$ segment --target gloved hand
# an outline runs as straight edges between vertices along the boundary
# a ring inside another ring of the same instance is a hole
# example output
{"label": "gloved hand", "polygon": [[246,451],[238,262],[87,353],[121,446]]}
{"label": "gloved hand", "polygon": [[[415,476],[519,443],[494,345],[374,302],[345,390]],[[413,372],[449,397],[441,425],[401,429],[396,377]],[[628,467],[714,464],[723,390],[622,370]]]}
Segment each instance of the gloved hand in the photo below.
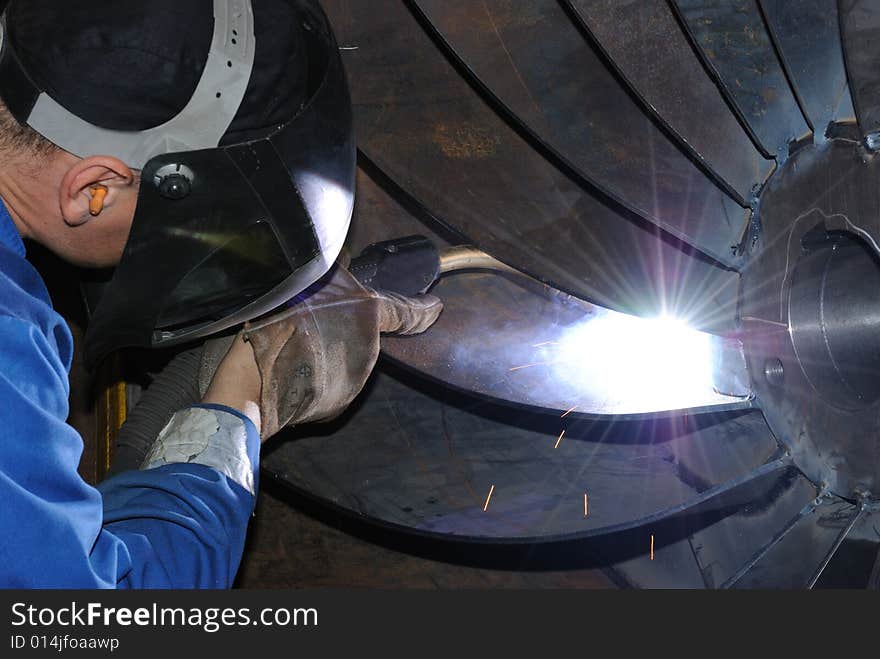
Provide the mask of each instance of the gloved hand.
{"label": "gloved hand", "polygon": [[[246,324],[239,336],[251,346],[252,354],[236,340],[220,363],[205,396],[205,402],[213,402],[219,387],[228,391],[231,385],[246,399],[252,397],[253,368],[257,369],[260,384],[259,405],[262,439],[268,439],[286,425],[330,420],[342,413],[362,389],[376,362],[380,346],[380,333],[415,334],[423,332],[435,322],[442,310],[442,304],[436,296],[426,295],[413,298],[364,288],[344,267],[337,266],[318,289],[294,300],[289,308],[265,319]],[[214,350],[207,350],[203,373],[210,368],[223,344],[217,344]]]}

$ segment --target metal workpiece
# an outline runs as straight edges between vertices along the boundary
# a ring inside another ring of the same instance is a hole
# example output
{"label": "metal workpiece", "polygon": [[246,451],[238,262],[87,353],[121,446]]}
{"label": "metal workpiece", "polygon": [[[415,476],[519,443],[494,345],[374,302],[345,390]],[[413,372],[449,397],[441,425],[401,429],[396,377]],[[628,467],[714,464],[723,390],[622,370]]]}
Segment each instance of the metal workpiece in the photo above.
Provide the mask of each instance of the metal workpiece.
{"label": "metal workpiece", "polygon": [[[586,29],[649,113],[653,113],[688,151],[742,203],[747,205],[754,187],[763,182],[774,166],[751,141],[712,79],[693,53],[691,45],[666,0],[572,0],[567,2]],[[694,107],[700,107],[699,115],[694,114]]]}
{"label": "metal workpiece", "polygon": [[876,255],[865,245],[855,239],[837,236],[822,244],[811,246],[792,272],[789,299],[789,320],[791,339],[802,370],[821,397],[841,409],[856,410],[872,406],[880,396],[880,273]]}
{"label": "metal workpiece", "polygon": [[[661,121],[652,123],[652,106],[634,101],[619,81],[614,61],[596,54],[574,11],[555,0],[532,0],[518,4],[514,15],[505,1],[493,0],[481,3],[482,12],[476,12],[468,1],[413,0],[410,4],[443,44],[451,59],[461,63],[472,86],[501,105],[502,112],[547,147],[589,185],[595,186],[614,200],[724,264],[736,266],[730,248],[742,227],[745,215],[739,205],[748,206],[747,192],[765,175],[734,187],[708,163],[699,149],[694,149]],[[695,200],[684,214],[676,216],[674,209],[689,203],[680,197],[681,188],[666,177],[688,177]],[[725,171],[737,167],[732,143],[719,166]],[[650,176],[661,189],[662,205],[651,197],[651,188],[642,186]],[[708,120],[698,122],[706,133],[718,134],[718,129]],[[696,206],[704,195],[713,212],[710,216]],[[643,38],[640,52],[644,56],[651,45]],[[689,159],[703,166],[692,168]],[[548,85],[548,75],[556,84]],[[623,146],[628,153],[621,159]],[[495,36],[487,42],[486,33]],[[659,169],[664,175],[652,176]]]}
{"label": "metal workpiece", "polygon": [[[409,383],[405,373],[382,366],[361,401],[329,435],[307,427],[291,428],[260,459],[265,474],[289,487],[325,501],[344,514],[379,524],[389,532],[402,530],[435,539],[492,545],[495,559],[510,545],[528,545],[529,561],[547,570],[562,553],[578,554],[575,560],[584,560],[583,550],[574,552],[569,542],[616,533],[635,533],[616,540],[616,560],[648,550],[645,523],[658,530],[658,548],[683,533],[678,524],[695,528],[749,502],[773,499],[800,477],[789,461],[773,459],[775,444],[757,413],[745,413],[732,418],[699,417],[612,423],[586,420],[568,424],[568,431],[559,443],[559,415],[540,415]],[[527,564],[521,557],[514,570]]]}
{"label": "metal workpiece", "polygon": [[[383,354],[441,384],[519,406],[567,413],[572,418],[623,415],[631,417],[674,415],[685,409],[694,414],[749,408],[753,403],[740,339],[698,331],[678,318],[704,319],[708,311],[698,304],[714,304],[709,288],[704,296],[666,301],[666,317],[659,308],[641,307],[647,319],[576,298],[516,269],[472,245],[450,245],[409,214],[363,171],[359,179],[360,208],[382,218],[381,224],[356,216],[348,248],[352,252],[374,253],[377,244],[406,252],[410,245],[422,243],[413,237],[388,242],[390,237],[428,232],[439,249],[439,281],[429,289],[444,301],[444,312],[431,331],[419,336],[383,337]],[[401,271],[389,262],[387,281],[406,274],[412,264],[406,260]],[[394,282],[392,290],[406,293],[407,282]],[[413,288],[424,286],[419,274]],[[351,262],[361,270],[361,256]]]}
{"label": "metal workpiece", "polygon": [[811,146],[797,152],[763,193],[759,216],[763,231],[743,277],[742,302],[743,335],[757,400],[772,430],[791,450],[794,460],[815,483],[824,483],[832,493],[854,500],[860,491],[876,491],[880,477],[880,419],[877,408],[880,391],[880,275],[876,240],[880,235],[880,210],[877,196],[869,192],[880,184],[880,162],[861,144],[845,140],[831,140],[820,146]]}
{"label": "metal workpiece", "polygon": [[[360,149],[391,179],[478,246],[516,254],[502,260],[586,298],[588,260],[572,249],[571,240],[596,242],[596,235],[623,232],[628,222],[660,233],[660,243],[680,242],[728,268],[737,267],[736,251],[749,211],[720,189],[643,111],[554,0],[523,3],[508,21],[496,15],[497,36],[480,6],[476,15],[473,3],[455,3],[468,19],[454,23],[457,32],[440,31],[441,43],[435,44],[440,27],[420,19],[427,4],[393,2],[378,13],[369,3],[335,1],[324,3],[335,23],[339,40],[355,49],[342,50],[351,84]],[[659,248],[656,234],[632,247],[650,254]],[[478,18],[484,29],[467,31],[468,21]]]}
{"label": "metal workpiece", "polygon": [[[499,241],[486,216],[448,216],[466,230],[474,245],[460,245],[461,234],[450,235],[447,224],[438,217],[437,208],[455,210],[449,203],[457,197],[451,190],[439,207],[402,190],[370,161],[361,157],[366,167],[358,175],[358,206],[348,243],[350,254],[356,254],[372,243],[412,234],[425,234],[441,249],[441,269],[461,269],[467,265],[514,273],[521,284],[541,281],[539,288],[555,289],[622,313],[653,317],[665,314],[686,318],[691,327],[714,333],[729,332],[735,325],[739,274],[711,264],[703,259],[693,259],[669,242],[657,239],[656,229],[637,225],[587,196],[573,199],[580,217],[565,217],[561,231],[540,231],[541,220],[528,215],[527,208],[514,208],[512,218],[535,224],[534,229],[523,230],[519,238]],[[533,201],[531,208],[540,213],[565,212],[560,195],[549,194]],[[483,190],[496,196],[492,199],[478,198],[478,203],[491,202],[485,209],[503,208],[502,189]],[[522,200],[515,188],[507,191],[509,199]],[[481,245],[492,245],[490,261]],[[479,297],[471,308],[480,309]]]}
{"label": "metal workpiece", "polygon": [[880,83],[876,75],[876,63],[880,53],[880,7],[876,3],[864,0],[838,0],[838,5],[845,59],[845,63],[857,119],[867,146],[874,151],[880,148]]}
{"label": "metal workpiece", "polygon": [[[385,354],[446,385],[514,405],[565,412],[563,416],[632,418],[687,413],[695,414],[749,408],[752,395],[742,341],[734,336],[718,336],[695,330],[680,319],[668,316],[641,317],[618,312],[563,293],[469,245],[448,246],[441,250],[425,236],[417,234],[370,243],[347,267],[361,284],[382,291],[411,296],[429,291],[445,300],[445,315],[425,334],[404,337],[386,336],[383,345]],[[465,277],[464,273],[487,273],[491,276]]]}
{"label": "metal workpiece", "polygon": [[672,0],[671,4],[676,10],[699,55],[762,151],[769,156],[785,160],[788,154],[789,144],[811,132],[781,63],[770,32],[766,29],[758,0]]}
{"label": "metal workpiece", "polygon": [[851,529],[851,524],[858,513],[858,508],[845,500],[832,497],[824,497],[809,504],[789,521],[781,526],[778,533],[769,537],[766,543],[743,567],[748,569],[739,571],[723,584],[723,588],[754,588],[803,589],[812,587],[815,583],[815,570],[803,571],[803,565],[826,567],[828,561],[839,547],[841,536]]}
{"label": "metal workpiece", "polygon": [[733,337],[711,336],[709,339],[711,348],[710,361],[712,368],[711,380],[713,388],[717,393],[741,399],[750,398],[753,394],[749,372],[743,344],[740,339]]}
{"label": "metal workpiece", "polygon": [[813,132],[813,141],[824,142],[827,127],[834,122],[853,121],[855,116],[844,62],[836,0],[759,0],[766,23],[768,34],[773,41],[794,93]]}
{"label": "metal workpiece", "polygon": [[325,0],[351,84],[360,153],[352,254],[369,244],[421,233],[440,251],[437,282],[429,289],[445,303],[441,317],[423,336],[383,337],[380,371],[345,417],[328,429],[295,428],[264,457],[269,476],[338,510],[396,532],[463,544],[462,556],[489,542],[493,559],[520,546],[544,568],[560,568],[559,558],[599,549],[622,582],[642,586],[829,587],[858,570],[862,583],[880,585],[880,537],[876,532],[880,478],[880,169],[871,106],[877,82],[873,4],[846,0],[773,0],[622,2],[567,0],[459,2],[412,0],[376,4],[363,0]]}
{"label": "metal workpiece", "polygon": [[530,282],[521,276],[473,273],[444,276],[431,292],[444,300],[445,311],[430,332],[418,337],[383,337],[384,354],[444,384],[511,404],[555,411],[576,418],[663,416],[678,415],[684,410],[693,414],[750,408],[752,396],[740,341],[694,330],[669,318],[643,318],[616,312]]}

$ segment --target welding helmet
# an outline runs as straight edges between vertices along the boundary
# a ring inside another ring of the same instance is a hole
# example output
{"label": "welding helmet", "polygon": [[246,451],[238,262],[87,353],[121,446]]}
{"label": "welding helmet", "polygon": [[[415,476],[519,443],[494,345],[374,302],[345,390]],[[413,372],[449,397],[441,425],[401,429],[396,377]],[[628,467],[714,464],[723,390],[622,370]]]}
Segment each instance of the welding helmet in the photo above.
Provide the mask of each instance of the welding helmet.
{"label": "welding helmet", "polygon": [[[96,100],[68,94],[68,99],[54,97],[51,85],[40,84],[40,71],[31,71],[17,47],[15,1],[5,10],[0,65],[0,95],[18,122],[29,126],[56,145],[79,157],[111,154],[141,172],[139,197],[128,240],[118,266],[93,295],[85,351],[90,366],[118,347],[170,345],[213,334],[262,314],[287,301],[321,277],[337,258],[347,233],[353,207],[355,155],[350,99],[336,43],[325,15],[315,0],[288,0],[284,6],[295,9],[302,41],[297,57],[304,59],[302,100],[286,115],[260,131],[244,130],[230,141],[229,131],[248,92],[259,44],[251,0],[213,0],[213,34],[197,86],[183,109],[166,122],[145,129],[129,130],[83,118],[73,107]],[[122,11],[148,12],[152,3],[111,3]],[[198,0],[179,12],[201,3],[206,21],[210,21],[210,1]],[[266,40],[278,39],[269,25]]]}

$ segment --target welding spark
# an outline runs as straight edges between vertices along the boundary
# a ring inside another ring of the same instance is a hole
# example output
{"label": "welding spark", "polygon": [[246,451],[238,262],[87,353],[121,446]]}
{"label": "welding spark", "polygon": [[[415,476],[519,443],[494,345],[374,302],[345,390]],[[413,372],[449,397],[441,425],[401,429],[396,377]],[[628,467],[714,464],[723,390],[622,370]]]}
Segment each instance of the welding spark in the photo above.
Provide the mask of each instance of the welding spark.
{"label": "welding spark", "polygon": [[579,405],[575,405],[561,415],[561,418],[564,418],[570,414],[579,407],[577,406]]}
{"label": "welding spark", "polygon": [[528,364],[520,366],[513,367],[508,370],[511,372],[542,365],[546,365],[550,362],[540,362],[536,363]]}
{"label": "welding spark", "polygon": [[486,501],[483,508],[484,511],[487,511],[489,503],[495,488],[494,483],[490,488]]}
{"label": "welding spark", "polygon": [[651,534],[650,539],[650,560],[653,561],[654,559],[654,536],[655,535]]}
{"label": "welding spark", "polygon": [[565,432],[565,430],[563,430],[559,436],[557,441],[554,447],[554,449],[558,448],[564,436]]}
{"label": "welding spark", "polygon": [[557,341],[546,341],[544,342],[543,342],[532,345],[533,348],[545,347],[546,346],[557,345],[560,343]]}
{"label": "welding spark", "polygon": [[584,518],[588,517],[589,512],[588,505],[588,497],[587,493],[584,493]]}

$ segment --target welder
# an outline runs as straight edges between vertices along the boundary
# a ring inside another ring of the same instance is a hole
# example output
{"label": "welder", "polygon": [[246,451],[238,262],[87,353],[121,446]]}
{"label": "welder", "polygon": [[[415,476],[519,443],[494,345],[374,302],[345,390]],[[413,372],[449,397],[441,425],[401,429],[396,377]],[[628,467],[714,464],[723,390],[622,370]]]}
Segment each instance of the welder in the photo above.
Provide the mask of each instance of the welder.
{"label": "welder", "polygon": [[[443,305],[433,296],[405,297],[364,288],[338,261],[353,207],[355,154],[350,102],[336,44],[320,7],[313,0],[155,0],[148,2],[13,0],[4,8],[0,65],[0,517],[0,587],[229,587],[234,580],[258,489],[259,444],[285,426],[334,418],[359,394],[377,358],[381,332],[417,333],[432,325]],[[218,361],[200,403],[175,412],[140,465],[91,487],[76,474],[83,440],[66,422],[72,345],[70,329],[53,309],[43,281],[25,257],[27,240],[41,244],[74,265],[103,269],[89,295],[91,312],[85,352],[91,366],[118,348],[186,345],[224,332],[234,339]]]}

